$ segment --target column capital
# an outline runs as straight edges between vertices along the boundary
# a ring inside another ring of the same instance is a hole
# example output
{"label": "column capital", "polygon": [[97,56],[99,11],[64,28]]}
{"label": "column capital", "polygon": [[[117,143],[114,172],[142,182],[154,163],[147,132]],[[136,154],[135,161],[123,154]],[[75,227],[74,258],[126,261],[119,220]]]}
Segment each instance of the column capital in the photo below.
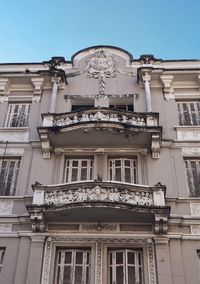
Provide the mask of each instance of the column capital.
{"label": "column capital", "polygon": [[147,72],[147,70],[143,72],[142,71],[142,76],[143,82],[149,82],[150,84],[151,78],[151,72],[149,69]]}
{"label": "column capital", "polygon": [[53,76],[51,79],[51,81],[53,85],[56,84],[59,86],[61,82],[61,78],[56,76]]}

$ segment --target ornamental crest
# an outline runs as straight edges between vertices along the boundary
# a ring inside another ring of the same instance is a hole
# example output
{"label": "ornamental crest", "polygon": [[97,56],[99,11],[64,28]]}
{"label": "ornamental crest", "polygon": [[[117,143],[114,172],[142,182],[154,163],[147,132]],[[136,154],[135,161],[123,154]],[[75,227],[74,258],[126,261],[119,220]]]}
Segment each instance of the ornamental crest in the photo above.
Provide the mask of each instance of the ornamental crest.
{"label": "ornamental crest", "polygon": [[105,78],[110,78],[116,76],[115,59],[107,51],[103,50],[99,50],[89,57],[88,62],[88,77],[90,78],[94,78],[99,80],[99,93],[100,95],[105,94]]}

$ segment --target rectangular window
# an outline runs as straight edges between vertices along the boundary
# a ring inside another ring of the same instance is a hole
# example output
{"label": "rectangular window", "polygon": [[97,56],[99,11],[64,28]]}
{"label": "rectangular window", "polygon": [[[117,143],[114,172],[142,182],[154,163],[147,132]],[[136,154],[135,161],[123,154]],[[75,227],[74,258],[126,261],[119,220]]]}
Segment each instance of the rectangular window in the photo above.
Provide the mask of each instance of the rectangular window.
{"label": "rectangular window", "polygon": [[1,196],[5,196],[14,195],[15,193],[17,182],[18,175],[20,166],[20,159],[13,159],[9,158],[11,159],[0,159],[0,194]]}
{"label": "rectangular window", "polygon": [[0,274],[1,272],[3,267],[3,263],[5,252],[5,248],[0,247]]}
{"label": "rectangular window", "polygon": [[110,105],[109,108],[114,109],[118,109],[128,111],[133,111],[133,104],[128,104],[124,105]]}
{"label": "rectangular window", "polygon": [[9,104],[8,114],[6,122],[6,127],[28,127],[30,110],[30,104],[18,104],[14,103],[16,104]]}
{"label": "rectangular window", "polygon": [[179,125],[191,126],[200,125],[200,102],[196,101],[192,101],[190,102],[178,102],[177,104],[179,116]]}
{"label": "rectangular window", "polygon": [[56,262],[55,279],[54,284],[90,284],[91,282],[90,278],[91,270],[91,259],[90,250],[84,249],[58,249],[57,253]]}
{"label": "rectangular window", "polygon": [[116,250],[110,250],[108,254],[108,283],[111,284],[142,284],[144,283],[143,274],[143,267],[142,252],[138,250],[126,249],[120,249]]}
{"label": "rectangular window", "polygon": [[192,197],[200,197],[200,160],[198,159],[186,159],[185,161],[186,173],[187,171],[188,186],[191,198]]}
{"label": "rectangular window", "polygon": [[113,159],[109,159],[109,179],[114,181],[118,181],[130,183],[137,183],[137,161],[136,159],[120,158],[117,158]]}
{"label": "rectangular window", "polygon": [[92,180],[93,178],[93,159],[66,159],[65,178],[65,182],[71,182],[87,180]]}

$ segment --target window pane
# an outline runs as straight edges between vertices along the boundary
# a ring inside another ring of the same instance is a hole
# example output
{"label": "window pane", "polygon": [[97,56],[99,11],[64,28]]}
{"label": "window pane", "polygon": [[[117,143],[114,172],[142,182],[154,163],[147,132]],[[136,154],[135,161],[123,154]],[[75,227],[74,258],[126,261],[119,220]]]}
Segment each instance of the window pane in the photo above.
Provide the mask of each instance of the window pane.
{"label": "window pane", "polygon": [[72,260],[71,261],[72,253],[70,252],[66,252],[65,255],[65,264],[70,264]]}
{"label": "window pane", "polygon": [[129,265],[128,270],[128,283],[126,284],[128,284],[131,283],[129,284],[136,283],[135,280],[135,267],[130,267]]}
{"label": "window pane", "polygon": [[82,275],[83,271],[82,273],[82,267],[80,266],[78,267],[76,267],[75,272],[75,282],[73,283],[78,284],[82,284],[83,283],[82,280]]}
{"label": "window pane", "polygon": [[63,284],[71,284],[70,278],[71,274],[71,267],[70,266],[66,266],[64,267],[63,278]]}
{"label": "window pane", "polygon": [[131,252],[128,252],[128,264],[135,264],[135,256],[134,258],[135,254]]}
{"label": "window pane", "polygon": [[130,284],[128,283],[124,283],[123,278],[124,273],[123,268],[122,266],[118,266],[116,269],[116,284]]}
{"label": "window pane", "polygon": [[83,262],[83,253],[81,252],[77,252],[76,255],[76,264],[82,264]]}
{"label": "window pane", "polygon": [[73,181],[77,181],[78,179],[78,169],[76,168],[72,168],[72,175],[71,179],[72,183]]}
{"label": "window pane", "polygon": [[115,169],[116,181],[122,181],[121,172],[121,168],[117,168]]}
{"label": "window pane", "polygon": [[116,264],[123,264],[123,252],[117,252],[116,255]]}

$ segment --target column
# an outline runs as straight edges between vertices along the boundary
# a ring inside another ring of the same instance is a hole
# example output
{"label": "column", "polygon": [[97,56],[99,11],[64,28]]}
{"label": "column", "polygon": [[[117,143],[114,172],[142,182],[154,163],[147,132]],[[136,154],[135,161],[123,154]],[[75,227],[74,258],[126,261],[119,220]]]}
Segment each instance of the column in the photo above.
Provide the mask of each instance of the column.
{"label": "column", "polygon": [[50,104],[49,113],[55,113],[56,102],[57,96],[57,92],[60,80],[61,79],[57,77],[53,77],[52,80],[53,85],[52,90],[52,92]]}
{"label": "column", "polygon": [[30,246],[30,239],[31,238],[22,236],[20,239],[19,250],[17,263],[14,282],[16,284],[25,284],[26,282],[26,277],[28,262],[29,258]]}
{"label": "column", "polygon": [[31,245],[29,257],[28,269],[27,273],[26,284],[40,284],[41,282],[42,269],[43,261],[44,245],[45,237],[43,236],[36,236],[36,235],[31,237]]}
{"label": "column", "polygon": [[159,238],[154,238],[155,244],[156,255],[157,265],[157,269],[158,283],[167,284],[172,284],[172,275],[170,262],[169,243],[169,239],[167,238],[157,237]]}
{"label": "column", "polygon": [[142,77],[144,84],[145,89],[146,101],[146,111],[148,112],[152,112],[152,106],[151,95],[150,88],[151,74],[150,76],[149,72],[145,72],[142,76]]}

